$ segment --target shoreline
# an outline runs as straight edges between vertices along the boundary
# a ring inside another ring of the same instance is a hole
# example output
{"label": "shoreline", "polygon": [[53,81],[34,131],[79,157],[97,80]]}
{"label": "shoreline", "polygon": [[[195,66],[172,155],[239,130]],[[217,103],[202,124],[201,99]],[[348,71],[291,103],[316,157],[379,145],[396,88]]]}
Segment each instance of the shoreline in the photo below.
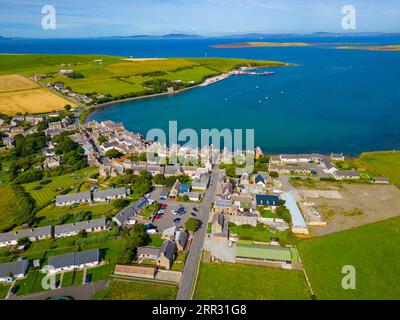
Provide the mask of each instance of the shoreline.
{"label": "shoreline", "polygon": [[[141,96],[122,99],[108,102],[90,106],[85,107],[83,111],[87,111],[93,108],[91,112],[87,114],[83,122],[86,122],[88,117],[93,113],[99,109],[103,109],[109,107],[122,103],[134,101],[154,98],[166,96],[172,96],[178,94],[183,93],[187,91],[202,87],[205,87],[230,78],[235,75],[230,73],[237,69],[224,73],[214,76],[215,77],[223,77],[222,79],[214,82],[210,83],[206,80],[213,78],[213,77],[208,78],[198,84],[185,88],[172,92],[165,92],[146,95]],[[287,67],[298,66],[295,64],[285,63],[280,66],[271,66],[267,67],[263,66],[259,67],[250,67],[246,69],[250,70],[254,70],[266,68],[283,67]]]}

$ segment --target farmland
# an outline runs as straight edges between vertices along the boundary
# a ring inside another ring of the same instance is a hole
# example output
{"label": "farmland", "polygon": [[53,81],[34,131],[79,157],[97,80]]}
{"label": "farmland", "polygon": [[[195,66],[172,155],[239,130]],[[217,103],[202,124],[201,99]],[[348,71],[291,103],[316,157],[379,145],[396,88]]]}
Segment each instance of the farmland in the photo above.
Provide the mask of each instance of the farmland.
{"label": "farmland", "polygon": [[[400,291],[397,285],[400,281],[400,253],[398,245],[398,241],[400,234],[400,217],[387,220],[322,237],[301,241],[298,244],[301,257],[312,287],[318,299],[400,299]],[[356,271],[356,290],[344,290],[341,285],[343,276],[342,268],[347,265],[354,266]]]}
{"label": "farmland", "polygon": [[[63,108],[68,101],[44,89],[39,88],[20,91],[21,86],[27,86],[30,81],[23,77],[30,77],[36,74],[46,74],[47,78],[41,81],[43,85],[53,82],[61,82],[76,93],[87,94],[99,93],[115,99],[123,98],[127,95],[139,96],[152,93],[157,93],[158,82],[169,81],[171,86],[174,80],[182,83],[183,88],[189,83],[194,84],[199,83],[207,77],[226,72],[240,66],[257,66],[264,67],[285,65],[278,62],[238,59],[216,58],[201,58],[195,59],[191,58],[145,59],[128,59],[121,57],[116,57],[100,55],[1,55],[0,68],[0,75],[5,79],[13,79],[13,81],[0,81],[0,92],[2,82],[7,93],[0,93],[0,104],[4,106],[0,111],[9,114],[31,112],[31,113],[46,112]],[[72,79],[59,73],[63,69],[73,70],[79,73],[84,77],[77,79]],[[9,83],[15,83],[14,87]]]}
{"label": "farmland", "polygon": [[202,262],[195,295],[195,299],[200,300],[279,300],[304,300],[310,298],[310,294],[305,281],[303,273],[298,271],[286,270],[237,264]]}
{"label": "farmland", "polygon": [[13,115],[17,113],[45,113],[63,109],[68,104],[75,105],[68,100],[42,88],[37,89],[27,90],[20,90],[12,92],[0,93],[0,112],[9,115]]}
{"label": "farmland", "polygon": [[170,285],[165,285],[151,284],[137,282],[117,281],[112,281],[108,288],[101,292],[98,292],[92,299],[99,300],[175,300],[178,291],[177,287]]}

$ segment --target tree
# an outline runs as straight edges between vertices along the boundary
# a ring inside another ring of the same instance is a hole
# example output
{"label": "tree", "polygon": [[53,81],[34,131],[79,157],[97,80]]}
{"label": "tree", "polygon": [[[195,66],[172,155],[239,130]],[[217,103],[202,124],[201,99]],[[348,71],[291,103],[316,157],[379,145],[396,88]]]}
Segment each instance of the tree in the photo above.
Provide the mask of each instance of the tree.
{"label": "tree", "polygon": [[107,142],[108,139],[107,138],[105,135],[101,135],[97,140],[100,144],[102,144],[106,142]]}
{"label": "tree", "polygon": [[268,174],[270,174],[270,177],[275,178],[279,177],[279,176],[278,172],[274,171],[272,171]]}
{"label": "tree", "polygon": [[75,221],[79,222],[82,221],[87,221],[92,219],[92,213],[89,211],[81,211],[75,214]]}
{"label": "tree", "polygon": [[31,243],[31,242],[28,237],[24,237],[19,239],[18,240],[17,242],[18,246],[23,246],[28,247]]}
{"label": "tree", "polygon": [[104,155],[108,158],[117,158],[121,156],[122,155],[119,151],[115,149],[112,149],[108,151]]}
{"label": "tree", "polygon": [[72,218],[72,215],[68,213],[64,213],[60,215],[58,220],[58,224],[61,225],[65,223],[70,219]]}
{"label": "tree", "polygon": [[112,201],[112,205],[117,209],[121,209],[129,205],[130,201],[127,199],[116,199]]}
{"label": "tree", "polygon": [[165,185],[165,180],[166,180],[164,176],[165,175],[159,174],[158,174],[153,177],[153,183],[157,185]]}
{"label": "tree", "polygon": [[201,226],[201,221],[197,219],[193,218],[189,218],[185,224],[186,229],[193,233],[197,231]]}
{"label": "tree", "polygon": [[64,107],[64,109],[68,111],[72,109],[72,106],[68,104],[67,103]]}

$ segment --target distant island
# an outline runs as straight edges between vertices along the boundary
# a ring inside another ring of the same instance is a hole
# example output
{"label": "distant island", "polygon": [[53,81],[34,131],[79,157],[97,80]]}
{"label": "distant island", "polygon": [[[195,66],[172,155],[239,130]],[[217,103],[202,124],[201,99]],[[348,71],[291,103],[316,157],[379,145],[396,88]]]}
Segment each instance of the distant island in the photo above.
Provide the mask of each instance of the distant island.
{"label": "distant island", "polygon": [[312,44],[300,42],[287,42],[283,43],[277,42],[244,42],[240,43],[230,43],[215,45],[211,46],[214,48],[239,48],[258,47],[302,47],[311,46]]}
{"label": "distant island", "polygon": [[376,51],[400,51],[400,45],[384,45],[382,46],[340,46],[336,47],[337,49],[350,50],[357,50]]}

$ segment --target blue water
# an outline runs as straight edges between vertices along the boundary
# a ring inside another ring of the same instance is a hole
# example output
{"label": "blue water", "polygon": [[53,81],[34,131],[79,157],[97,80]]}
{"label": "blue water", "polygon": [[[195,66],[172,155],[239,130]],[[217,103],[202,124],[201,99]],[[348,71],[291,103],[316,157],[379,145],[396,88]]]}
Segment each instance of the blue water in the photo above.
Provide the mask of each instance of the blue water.
{"label": "blue water", "polygon": [[[93,39],[89,40],[17,40],[0,42],[0,52],[25,53],[91,53],[143,57],[195,57],[212,56],[275,60],[296,63],[298,67],[274,68],[275,74],[269,77],[234,77],[211,86],[195,89],[178,95],[124,103],[100,110],[91,115],[89,119],[121,121],[130,130],[145,134],[149,129],[160,128],[168,130],[168,120],[177,120],[179,129],[187,128],[200,129],[255,128],[255,144],[263,148],[264,152],[342,152],[353,155],[366,151],[400,149],[400,93],[399,86],[400,64],[400,52],[381,52],[349,50],[336,50],[329,46],[317,47],[214,49],[209,45],[233,41],[224,39],[178,40],[161,40]],[[400,44],[400,37],[360,37],[356,38],[303,38],[279,39],[279,41],[332,42],[341,41],[374,44]],[[235,39],[234,43],[248,40]]]}

